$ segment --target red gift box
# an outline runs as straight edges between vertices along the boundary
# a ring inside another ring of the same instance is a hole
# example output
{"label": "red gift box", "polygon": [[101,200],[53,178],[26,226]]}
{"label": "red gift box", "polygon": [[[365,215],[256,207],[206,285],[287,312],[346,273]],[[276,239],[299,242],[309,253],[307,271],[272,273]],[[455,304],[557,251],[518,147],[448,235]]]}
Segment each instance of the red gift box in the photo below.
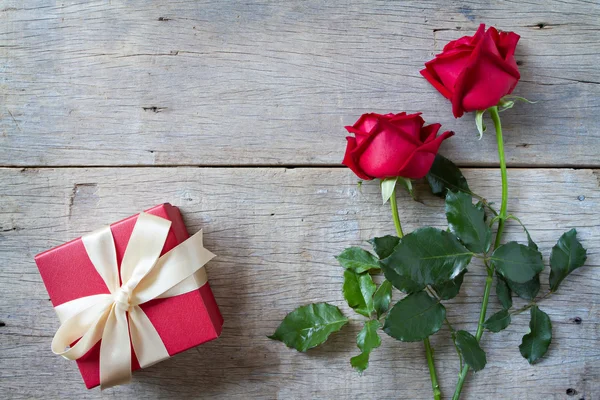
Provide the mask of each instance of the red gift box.
{"label": "red gift box", "polygon": [[[209,285],[207,282],[200,289],[174,297],[152,300],[140,306],[152,323],[163,342],[170,356],[217,338],[222,330],[223,320]],[[108,288],[90,260],[81,237],[37,255],[35,260],[54,307],[75,299],[96,294],[110,294]],[[166,203],[154,207],[144,212],[172,221],[171,227],[161,253],[163,255],[189,237],[178,208]],[[99,363],[100,349],[100,341],[90,351],[76,361],[87,389],[100,385]],[[138,215],[135,215],[110,225],[114,239],[119,268]],[[140,367],[132,347],[132,372]]]}

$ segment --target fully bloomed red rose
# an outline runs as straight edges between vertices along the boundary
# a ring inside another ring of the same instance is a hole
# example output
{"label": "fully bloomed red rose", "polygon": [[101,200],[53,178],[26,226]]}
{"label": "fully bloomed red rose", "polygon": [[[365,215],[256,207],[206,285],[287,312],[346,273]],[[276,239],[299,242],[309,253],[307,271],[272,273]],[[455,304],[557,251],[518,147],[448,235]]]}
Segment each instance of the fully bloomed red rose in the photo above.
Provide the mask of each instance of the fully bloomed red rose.
{"label": "fully bloomed red rose", "polygon": [[376,178],[382,179],[400,176],[406,178],[419,179],[428,174],[442,141],[452,136],[454,132],[448,131],[436,138],[437,133],[441,126],[439,123],[424,126],[425,121],[420,117],[420,113],[408,115],[403,112],[398,114],[389,114],[383,115],[372,113],[362,115],[353,126],[346,126],[347,131],[355,135],[347,137],[347,146],[343,164],[347,166],[361,179],[370,180]]}
{"label": "fully bloomed red rose", "polygon": [[502,97],[511,93],[519,80],[520,76],[514,56],[515,49],[520,36],[512,32],[499,32],[492,26],[485,32],[485,25],[481,24],[474,36],[466,36],[450,42],[444,47],[443,52],[427,63],[421,73],[442,95],[451,100],[453,113],[456,118],[461,117],[464,113],[479,110],[484,110],[497,104]]}

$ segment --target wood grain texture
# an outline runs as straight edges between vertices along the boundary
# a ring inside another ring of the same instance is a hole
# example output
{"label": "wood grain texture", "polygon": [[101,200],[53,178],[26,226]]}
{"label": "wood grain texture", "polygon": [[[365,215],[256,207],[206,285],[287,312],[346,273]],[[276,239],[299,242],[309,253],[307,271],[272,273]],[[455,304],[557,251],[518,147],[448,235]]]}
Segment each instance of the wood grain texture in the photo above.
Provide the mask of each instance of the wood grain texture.
{"label": "wood grain texture", "polygon": [[[384,335],[382,347],[373,352],[370,369],[360,377],[350,367],[349,358],[359,352],[354,343],[361,319],[346,307],[341,292],[342,270],[333,257],[347,246],[360,245],[374,235],[392,234],[394,230],[388,207],[382,206],[376,183],[366,183],[358,190],[355,176],[348,170],[320,168],[179,168],[118,168],[0,169],[0,321],[0,393],[3,398],[20,399],[31,398],[92,399],[103,397],[151,399],[201,398],[206,399],[405,399],[429,398],[431,390],[421,343],[403,344]],[[223,337],[135,374],[133,385],[105,391],[85,389],[75,365],[50,353],[50,342],[58,324],[33,260],[34,254],[166,200],[180,207],[190,232],[205,229],[205,246],[219,256],[208,264],[209,279],[225,318]],[[576,390],[577,398],[597,399],[600,393],[600,293],[599,170],[509,169],[510,194],[509,211],[523,219],[548,262],[549,250],[564,231],[576,226],[589,255],[586,265],[564,280],[559,292],[539,304],[552,318],[554,337],[547,356],[532,368],[520,355],[517,347],[527,330],[528,316],[518,316],[507,330],[497,334],[486,332],[482,344],[488,355],[488,365],[483,371],[469,377],[464,399],[566,399],[566,389]],[[350,325],[321,347],[302,355],[268,339],[286,313],[299,305],[316,301],[327,301],[337,305],[353,319]],[[484,280],[483,265],[472,264],[460,296],[448,304],[448,318],[459,328],[474,331]],[[401,217],[407,232],[424,225],[445,226],[442,200],[429,196],[424,185],[416,186],[423,205],[402,194],[399,199]],[[455,383],[459,365],[446,328],[432,339],[443,392],[448,395]],[[495,202],[500,198],[499,172],[494,169],[465,169],[471,189]],[[522,231],[515,223],[508,223],[506,239],[526,240]],[[490,313],[500,308],[492,295]],[[548,270],[543,273],[543,290],[547,290]]]}
{"label": "wood grain texture", "polygon": [[68,2],[3,0],[0,12],[0,166],[156,165],[333,165],[342,162],[345,130],[363,112],[422,111],[426,120],[440,123],[459,134],[445,145],[446,154],[463,166],[497,165],[495,144],[491,136],[476,142],[473,115],[454,121],[449,103],[418,74],[421,67],[450,40],[473,33],[481,21],[522,35],[516,54],[523,78],[514,93],[538,101],[535,105],[523,104],[504,114],[508,163],[513,166],[598,166],[600,107],[600,6],[597,1],[556,0],[539,2],[415,1],[225,1],[196,0],[131,2],[113,1]]}

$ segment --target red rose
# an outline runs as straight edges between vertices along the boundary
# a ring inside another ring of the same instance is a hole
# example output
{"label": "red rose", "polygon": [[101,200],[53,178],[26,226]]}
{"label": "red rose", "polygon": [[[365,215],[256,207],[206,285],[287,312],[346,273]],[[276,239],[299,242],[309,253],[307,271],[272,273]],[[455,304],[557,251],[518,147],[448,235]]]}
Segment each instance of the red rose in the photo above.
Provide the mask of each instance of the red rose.
{"label": "red rose", "polygon": [[481,24],[474,36],[466,36],[450,42],[444,47],[443,52],[427,63],[421,73],[442,95],[451,100],[453,113],[456,118],[461,117],[464,113],[479,110],[484,110],[497,104],[502,97],[511,93],[519,80],[520,76],[514,56],[514,52],[520,36],[512,32],[499,32],[492,26],[485,32],[485,25]]}
{"label": "red rose", "polygon": [[359,177],[366,180],[377,178],[383,179],[400,176],[406,178],[419,179],[425,176],[429,171],[442,141],[453,135],[449,130],[438,137],[435,136],[442,125],[436,123],[424,127],[424,122],[419,113],[408,115],[404,112],[397,114],[389,114],[383,115],[371,113],[362,115],[353,126],[345,126],[348,132],[353,133],[355,137],[347,136],[347,146],[343,164],[347,166]]}

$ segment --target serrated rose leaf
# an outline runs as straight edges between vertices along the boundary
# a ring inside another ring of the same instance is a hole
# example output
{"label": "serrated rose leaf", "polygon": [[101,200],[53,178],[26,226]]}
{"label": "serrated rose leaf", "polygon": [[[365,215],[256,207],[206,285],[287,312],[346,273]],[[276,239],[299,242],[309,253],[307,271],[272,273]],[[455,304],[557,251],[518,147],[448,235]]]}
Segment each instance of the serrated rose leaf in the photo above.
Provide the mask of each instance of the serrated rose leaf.
{"label": "serrated rose leaf", "polygon": [[484,322],[484,327],[490,331],[495,333],[499,332],[507,327],[511,322],[511,317],[508,310],[501,310],[493,315]]}
{"label": "serrated rose leaf", "polygon": [[445,197],[448,189],[455,191],[462,191],[471,192],[465,178],[458,167],[453,162],[437,153],[434,162],[426,178],[433,194],[440,197]]}
{"label": "serrated rose leaf", "polygon": [[524,283],[518,283],[511,281],[507,279],[506,281],[511,291],[521,298],[527,300],[534,300],[538,293],[540,289],[540,278],[538,273],[533,279]]}
{"label": "serrated rose leaf", "polygon": [[346,269],[351,270],[357,273],[362,273],[374,269],[379,269],[380,267],[377,257],[362,248],[356,247],[351,247],[346,249],[338,256],[336,258],[341,265]]}
{"label": "serrated rose leaf", "polygon": [[378,319],[382,315],[388,311],[391,300],[392,294],[392,284],[388,280],[384,280],[377,290],[373,296],[373,302],[376,313]]}
{"label": "serrated rose leaf", "polygon": [[455,234],[468,249],[476,253],[484,253],[489,250],[491,243],[491,231],[488,225],[485,221],[485,213],[483,209],[478,207],[473,204],[471,195],[459,192],[448,191],[445,202],[445,211],[449,226],[450,231]]}
{"label": "serrated rose leaf", "polygon": [[504,278],[498,274],[496,274],[496,294],[504,310],[509,310],[512,306],[512,295],[511,290],[508,285]]}
{"label": "serrated rose leaf", "polygon": [[507,279],[516,283],[524,283],[530,281],[543,270],[544,266],[541,253],[533,248],[523,245],[513,241],[505,244],[497,248],[493,253],[491,257],[491,261],[493,265],[500,274]]}
{"label": "serrated rose leaf", "polygon": [[550,260],[550,266],[551,270],[549,280],[550,288],[553,292],[557,290],[561,282],[572,272],[576,269],[584,265],[587,258],[587,251],[577,239],[577,233],[574,228],[563,234],[560,238],[557,243],[552,249]]}
{"label": "serrated rose leaf", "polygon": [[537,306],[533,306],[530,311],[530,322],[529,326],[530,332],[523,337],[522,342],[519,349],[523,357],[531,364],[535,363],[538,360],[546,353],[551,342],[552,336],[552,326],[549,316],[538,308]]}
{"label": "serrated rose leaf", "polygon": [[486,366],[486,355],[479,345],[475,337],[468,332],[463,330],[461,330],[455,333],[455,341],[465,363],[471,367],[475,371],[480,371]]}
{"label": "serrated rose leaf", "polygon": [[373,247],[373,249],[379,258],[380,259],[384,259],[388,257],[393,251],[396,245],[399,243],[400,239],[398,236],[387,235],[382,237],[376,237],[368,241]]}
{"label": "serrated rose leaf", "polygon": [[344,273],[343,294],[349,306],[362,315],[368,317],[374,312],[373,296],[376,290],[376,286],[372,279],[371,275],[367,273],[359,274],[350,270],[345,270]]}
{"label": "serrated rose leaf", "polygon": [[453,234],[436,228],[427,227],[418,229],[403,237],[390,256],[381,262],[385,276],[398,288],[395,281],[398,277],[409,280],[420,286],[441,284],[455,278],[466,268],[472,257],[473,253],[464,247]]}
{"label": "serrated rose leaf", "polygon": [[442,300],[448,300],[453,298],[457,296],[460,290],[461,286],[463,282],[464,276],[467,270],[463,270],[457,277],[452,280],[445,282],[441,284],[432,286],[434,290],[437,294]]}
{"label": "serrated rose leaf", "polygon": [[367,370],[370,352],[381,345],[381,339],[378,334],[377,330],[382,326],[377,320],[371,320],[365,322],[364,326],[357,336],[357,347],[362,351],[359,355],[351,358],[351,365],[360,372]]}
{"label": "serrated rose leaf", "polygon": [[393,308],[389,311],[383,329],[390,336],[399,340],[407,342],[420,341],[439,331],[444,321],[446,313],[445,308],[438,300],[431,297],[423,291],[409,295],[395,304]]}
{"label": "serrated rose leaf", "polygon": [[317,303],[300,307],[288,314],[281,323],[273,335],[267,337],[271,339],[280,341],[290,347],[302,352],[319,345],[326,341],[330,334],[339,330],[349,321],[337,307],[327,303]]}

